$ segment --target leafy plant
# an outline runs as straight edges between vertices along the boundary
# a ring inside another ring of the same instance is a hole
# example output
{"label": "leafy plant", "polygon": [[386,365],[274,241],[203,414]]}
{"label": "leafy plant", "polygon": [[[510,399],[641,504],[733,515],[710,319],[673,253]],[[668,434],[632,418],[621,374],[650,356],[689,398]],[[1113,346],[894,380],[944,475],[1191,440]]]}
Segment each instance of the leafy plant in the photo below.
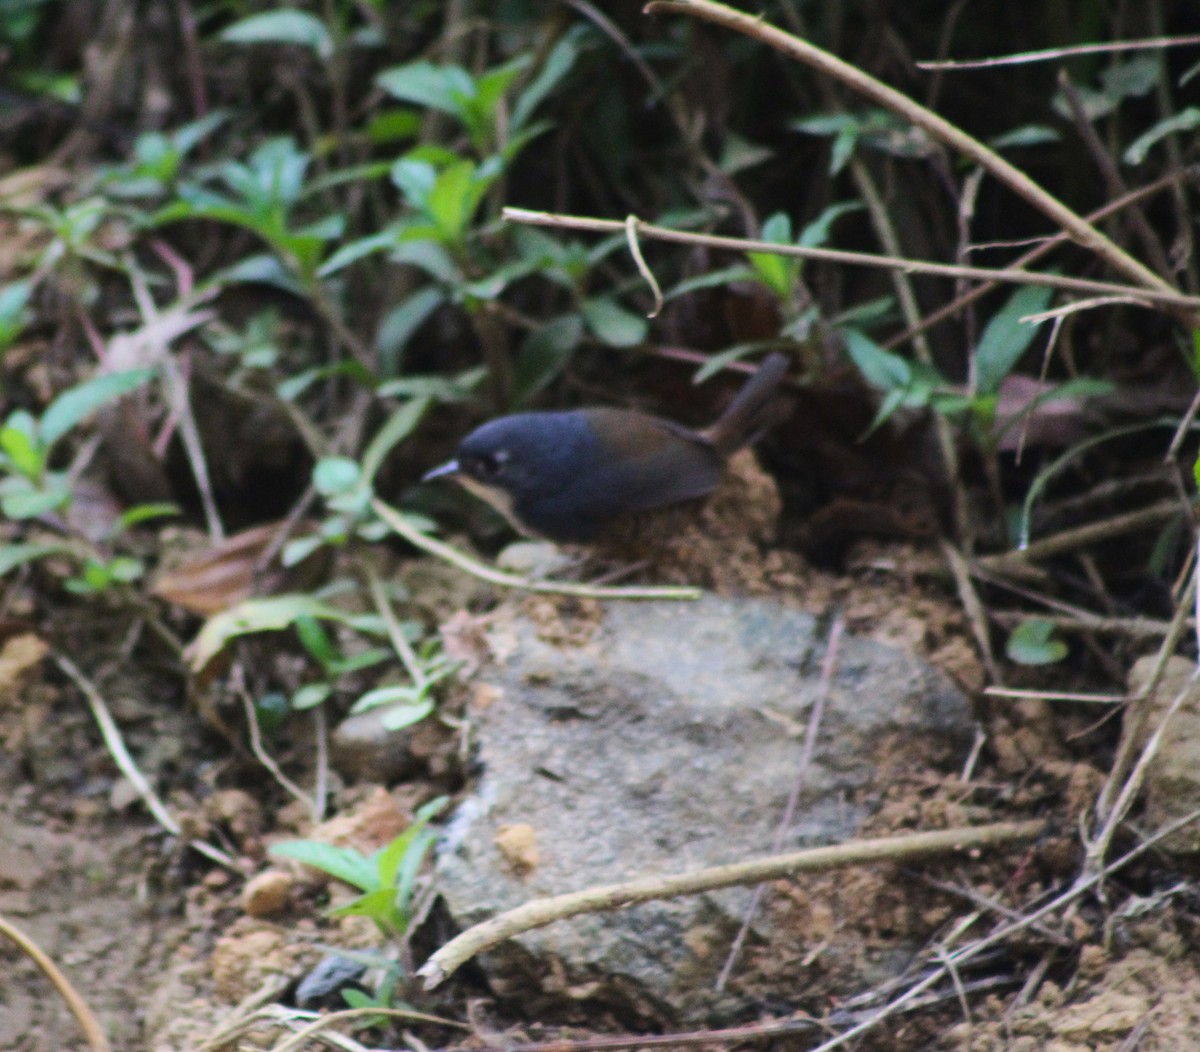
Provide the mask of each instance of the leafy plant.
{"label": "leafy plant", "polygon": [[22,520],[61,510],[72,500],[68,473],[50,468],[51,453],[59,441],[93,412],[147,382],[154,374],[154,370],[141,369],[117,373],[104,373],[64,391],[49,405],[39,419],[25,409],[13,410],[0,427],[0,510],[7,518]]}
{"label": "leafy plant", "polygon": [[[969,411],[976,426],[976,438],[985,445],[993,445],[998,437],[993,430],[1000,386],[1035,339],[1039,326],[1022,320],[1045,309],[1051,290],[1037,286],[1027,286],[1017,289],[989,321],[972,356],[973,383],[965,388],[950,381],[931,365],[912,361],[881,347],[860,329],[849,327],[843,329],[848,355],[868,382],[885,396],[869,430],[874,431],[899,408],[930,408],[949,416]],[[1112,384],[1084,377],[1066,381],[1047,391],[1023,407],[1022,413],[1004,423],[1009,428],[1040,405],[1055,399],[1103,394],[1112,390]]]}
{"label": "leafy plant", "polygon": [[448,798],[439,797],[422,806],[417,812],[412,825],[388,844],[369,855],[347,846],[338,846],[311,840],[286,841],[272,846],[269,851],[276,856],[288,858],[313,866],[360,890],[362,894],[350,902],[329,910],[328,916],[365,916],[372,920],[386,938],[400,938],[409,927],[414,888],[421,866],[438,835],[428,824],[447,806]]}
{"label": "leafy plant", "polygon": [[1010,635],[1006,644],[1006,653],[1010,660],[1023,665],[1039,665],[1052,664],[1062,660],[1068,654],[1068,646],[1061,640],[1054,638],[1055,627],[1053,622],[1038,618],[1031,618],[1019,625]]}

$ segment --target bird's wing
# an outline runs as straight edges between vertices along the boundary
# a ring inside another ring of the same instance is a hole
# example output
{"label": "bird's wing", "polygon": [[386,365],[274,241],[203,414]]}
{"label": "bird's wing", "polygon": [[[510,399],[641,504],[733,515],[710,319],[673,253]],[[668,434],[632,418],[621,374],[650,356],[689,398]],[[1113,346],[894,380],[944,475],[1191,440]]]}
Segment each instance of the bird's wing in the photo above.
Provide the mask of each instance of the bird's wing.
{"label": "bird's wing", "polygon": [[580,480],[580,491],[587,491],[587,515],[603,518],[629,511],[642,511],[706,496],[715,489],[722,476],[725,460],[705,436],[675,423],[624,410],[606,409],[591,411],[603,414],[604,467],[590,480]]}

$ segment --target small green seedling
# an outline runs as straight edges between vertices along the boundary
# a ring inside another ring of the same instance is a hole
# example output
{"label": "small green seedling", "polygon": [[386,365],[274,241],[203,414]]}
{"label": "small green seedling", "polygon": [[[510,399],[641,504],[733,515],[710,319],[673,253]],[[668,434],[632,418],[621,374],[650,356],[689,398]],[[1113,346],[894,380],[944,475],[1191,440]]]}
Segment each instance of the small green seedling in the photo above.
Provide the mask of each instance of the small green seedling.
{"label": "small green seedling", "polygon": [[411,826],[391,842],[368,856],[351,847],[339,846],[308,840],[286,841],[270,847],[271,854],[296,860],[321,870],[359,889],[363,894],[349,902],[330,910],[328,916],[364,916],[370,918],[386,938],[399,938],[405,934],[411,920],[411,908],[415,882],[423,862],[437,835],[428,823],[448,804],[448,797],[438,797],[418,810]]}

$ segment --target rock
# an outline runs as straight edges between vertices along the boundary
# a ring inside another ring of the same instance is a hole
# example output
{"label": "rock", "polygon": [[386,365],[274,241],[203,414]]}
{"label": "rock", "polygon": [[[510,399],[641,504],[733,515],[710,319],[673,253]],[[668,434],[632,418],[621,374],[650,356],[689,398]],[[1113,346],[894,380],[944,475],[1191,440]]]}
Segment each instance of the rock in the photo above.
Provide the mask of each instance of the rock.
{"label": "rock", "polygon": [[549,542],[531,541],[516,541],[506,546],[499,554],[496,561],[498,568],[523,577],[538,579],[544,579],[566,571],[576,561],[559,547]]}
{"label": "rock", "polygon": [[297,1008],[312,1010],[324,1008],[337,1009],[346,1007],[340,992],[348,987],[363,989],[358,981],[367,970],[365,964],[336,953],[325,954],[318,963],[301,981],[297,987],[294,999]]}
{"label": "rock", "polygon": [[[800,765],[804,724],[819,688],[825,632],[811,615],[766,604],[707,596],[696,603],[610,603],[598,617],[581,608],[586,631],[563,633],[542,615],[498,617],[493,650],[501,656],[481,672],[488,704],[471,709],[482,773],[476,792],[461,805],[439,849],[439,886],[455,922],[465,927],[530,899],[648,875],[667,875],[768,854]],[[751,895],[750,888],[732,890],[572,919],[503,943],[480,962],[499,996],[518,992],[531,1013],[585,995],[647,1018],[670,1021],[727,1018],[746,1004],[713,993],[714,980]],[[960,763],[974,731],[967,702],[945,676],[910,655],[867,640],[843,636],[816,749],[785,849],[849,839],[897,774]],[[769,940],[768,922],[759,917],[753,938]]]}
{"label": "rock", "polygon": [[[1152,830],[1192,812],[1200,805],[1200,682],[1193,678],[1197,672],[1195,662],[1180,656],[1171,656],[1156,689],[1144,703],[1129,707],[1122,735],[1122,750],[1131,733],[1134,739],[1133,763],[1153,733],[1157,730],[1176,697],[1184,691],[1187,695],[1165,729],[1156,757],[1147,770],[1144,784],[1145,808],[1142,824],[1146,829]],[[1178,854],[1200,853],[1200,826],[1191,824],[1159,843],[1158,848]],[[1130,693],[1136,695],[1142,691],[1157,661],[1155,656],[1146,656],[1135,663],[1129,675]]]}
{"label": "rock", "polygon": [[241,896],[241,905],[244,912],[252,917],[268,917],[281,912],[288,906],[294,881],[290,874],[277,870],[267,870],[251,878],[243,888]]}
{"label": "rock", "polygon": [[331,737],[330,759],[333,766],[347,783],[370,783],[391,784],[412,773],[418,765],[412,754],[409,729],[391,730],[384,725],[386,714],[395,707],[384,705],[361,713],[348,716],[338,724]]}

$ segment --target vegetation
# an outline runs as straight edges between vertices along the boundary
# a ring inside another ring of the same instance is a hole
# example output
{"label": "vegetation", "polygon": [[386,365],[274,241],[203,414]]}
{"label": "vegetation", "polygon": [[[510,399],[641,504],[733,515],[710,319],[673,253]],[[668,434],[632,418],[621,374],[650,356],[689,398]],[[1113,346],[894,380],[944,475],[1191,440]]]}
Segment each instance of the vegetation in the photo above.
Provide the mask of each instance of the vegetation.
{"label": "vegetation", "polygon": [[[1160,0],[1117,15],[1095,0],[1037,5],[766,4],[761,23],[700,0],[607,12],[591,4],[432,5],[340,0],[286,7],[244,0],[127,5],[19,0],[0,5],[0,41],[12,87],[0,100],[7,142],[0,179],[0,567],[9,606],[60,654],[93,645],[95,668],[119,655],[170,669],[170,689],[228,727],[229,700],[244,695],[269,742],[309,772],[308,728],[378,708],[393,731],[454,715],[437,708],[457,666],[426,604],[394,577],[395,539],[376,502],[392,503],[417,534],[467,533],[488,553],[508,534],[487,508],[418,480],[469,426],[497,413],[591,401],[646,404],[680,418],[678,376],[702,380],[781,348],[793,357],[797,413],[762,448],[785,496],[784,544],[837,570],[860,534],[930,545],[936,532],[960,569],[955,585],[992,685],[1113,686],[1145,644],[1134,620],[1182,618],[1195,590],[1195,394],[1200,376],[1200,267],[1196,259],[1195,50],[1170,41],[1197,28],[1188,4]],[[351,881],[364,895],[342,911],[368,915],[389,939],[404,935],[436,808],[425,807],[411,830],[374,855],[302,841],[275,850]],[[922,529],[874,528],[899,495],[916,493]],[[852,532],[821,533],[822,513],[845,499],[869,510]],[[982,68],[922,68],[916,61],[1025,53],[1022,61]],[[1153,47],[1070,50],[1075,44],[1153,38]],[[180,529],[204,533],[178,562],[170,548]],[[921,103],[899,106],[883,83]]]}

